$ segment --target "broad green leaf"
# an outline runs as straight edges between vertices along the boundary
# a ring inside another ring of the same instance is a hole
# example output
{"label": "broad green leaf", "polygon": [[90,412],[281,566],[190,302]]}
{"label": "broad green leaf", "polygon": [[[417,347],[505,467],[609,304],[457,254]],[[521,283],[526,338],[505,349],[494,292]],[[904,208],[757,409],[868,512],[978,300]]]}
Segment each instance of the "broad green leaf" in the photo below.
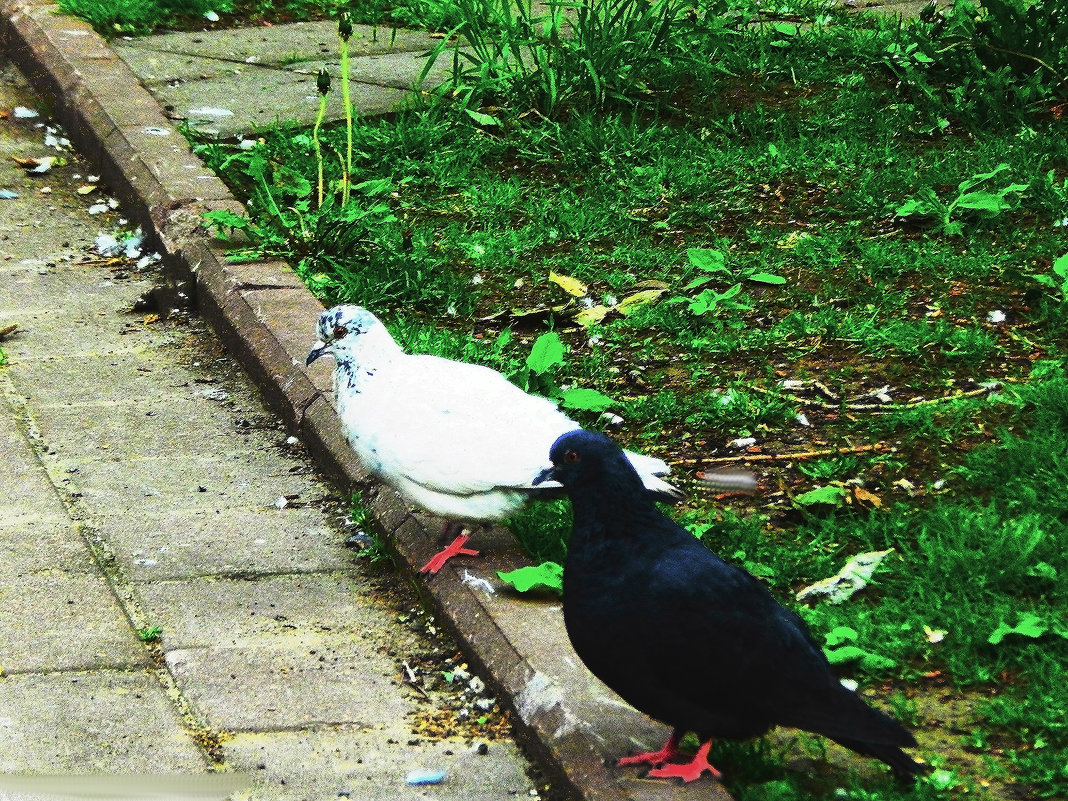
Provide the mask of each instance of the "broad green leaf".
{"label": "broad green leaf", "polygon": [[273,177],[275,186],[293,193],[298,197],[306,197],[310,195],[312,191],[312,184],[304,175],[297,171],[283,165],[277,165],[274,170]]}
{"label": "broad green leaf", "polygon": [[1063,278],[1068,279],[1068,253],[1066,253],[1054,261],[1052,268],[1055,273]]}
{"label": "broad green leaf", "polygon": [[223,208],[205,213],[202,217],[214,226],[216,236],[221,239],[227,239],[226,231],[232,232],[240,230],[249,230],[252,221]]}
{"label": "broad green leaf", "polygon": [[837,626],[826,634],[825,643],[828,648],[833,648],[845,642],[855,642],[859,636],[856,630],[848,626]]}
{"label": "broad green leaf", "polygon": [[508,572],[498,571],[498,577],[521,593],[533,590],[546,589],[562,594],[562,578],[563,568],[556,562],[545,562],[537,566],[529,566]]}
{"label": "broad green leaf", "polygon": [[1044,561],[1040,561],[1027,570],[1027,575],[1037,578],[1049,580],[1056,580],[1058,573],[1057,569],[1052,565]]}
{"label": "broad green leaf", "polygon": [[761,272],[747,276],[748,280],[775,285],[786,284],[786,279],[780,276],[768,273]]}
{"label": "broad green leaf", "polygon": [[682,288],[682,292],[699,287],[709,282],[714,279],[709,276],[705,276],[694,279]]}
{"label": "broad green leaf", "polygon": [[996,215],[1011,207],[1001,194],[988,192],[972,192],[961,195],[954,204],[958,208],[970,209],[982,212],[990,216]]}
{"label": "broad green leaf", "polygon": [[1009,168],[1009,164],[1005,163],[1001,163],[993,170],[987,173],[979,174],[963,181],[958,186],[958,192],[962,194],[966,192],[973,187],[993,177],[1003,171]]}
{"label": "broad green leaf", "polygon": [[837,506],[842,504],[848,493],[846,489],[842,487],[830,485],[831,486],[820,487],[799,495],[794,498],[794,502],[795,506],[809,506],[823,504],[828,504]]}
{"label": "broad green leaf", "polygon": [[859,660],[863,669],[870,671],[884,670],[894,667],[896,663],[892,660],[854,645],[847,645],[833,649],[824,648],[824,653],[831,664],[841,664]]}
{"label": "broad green leaf", "polygon": [[1037,616],[1031,613],[1021,613],[1020,620],[1016,626],[1009,626],[1003,620],[988,638],[988,643],[998,645],[1007,635],[1014,634],[1034,638],[1040,637],[1049,630],[1048,626]]}
{"label": "broad green leaf", "polygon": [[899,206],[894,213],[894,216],[905,217],[915,215],[930,216],[934,216],[936,212],[927,201],[916,197],[912,197]]}
{"label": "broad green leaf", "polygon": [[569,294],[575,297],[584,297],[587,293],[587,286],[580,281],[572,277],[551,272],[550,271],[548,279],[549,281],[558,285]]}
{"label": "broad green leaf", "polygon": [[501,124],[499,119],[493,116],[480,112],[469,109],[466,109],[466,113],[476,122],[480,125],[487,126],[498,126]]}
{"label": "broad green leaf", "polygon": [[584,388],[573,388],[563,392],[561,396],[561,404],[566,408],[589,411],[603,411],[615,403],[613,399],[595,390]]}
{"label": "broad green leaf", "polygon": [[691,264],[701,270],[712,272],[722,271],[729,272],[725,265],[725,255],[719,251],[703,248],[689,248],[687,251],[687,256]]}
{"label": "broad green leaf", "polygon": [[495,349],[499,351],[503,349],[511,341],[512,337],[511,329],[502,329],[502,331],[497,337],[494,344]]}
{"label": "broad green leaf", "polygon": [[565,348],[558,334],[554,332],[548,332],[541,335],[535,342],[525,364],[534,372],[540,374],[545,372],[555,365],[562,364],[564,360]]}

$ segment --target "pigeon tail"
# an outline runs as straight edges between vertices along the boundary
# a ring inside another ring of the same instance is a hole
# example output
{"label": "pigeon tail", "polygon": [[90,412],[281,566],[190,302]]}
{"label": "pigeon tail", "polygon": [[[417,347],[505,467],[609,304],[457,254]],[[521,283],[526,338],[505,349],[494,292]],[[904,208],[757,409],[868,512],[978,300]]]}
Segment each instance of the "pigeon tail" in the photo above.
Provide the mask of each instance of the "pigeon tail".
{"label": "pigeon tail", "polygon": [[871,743],[843,738],[832,737],[831,739],[843,746],[859,754],[876,758],[888,765],[897,779],[910,779],[930,770],[929,766],[918,763],[898,747],[892,745]]}
{"label": "pigeon tail", "polygon": [[627,460],[637,473],[644,487],[651,493],[655,500],[672,501],[684,498],[684,493],[660,477],[671,474],[671,467],[661,459],[632,451],[624,450],[623,452]]}

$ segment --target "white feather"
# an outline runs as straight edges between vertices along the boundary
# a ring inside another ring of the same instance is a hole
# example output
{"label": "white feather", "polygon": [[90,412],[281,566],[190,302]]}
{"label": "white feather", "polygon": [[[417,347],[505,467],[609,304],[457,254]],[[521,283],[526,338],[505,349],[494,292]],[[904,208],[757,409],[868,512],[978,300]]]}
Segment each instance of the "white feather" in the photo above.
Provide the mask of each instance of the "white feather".
{"label": "white feather", "polygon": [[[337,360],[334,378],[335,403],[347,439],[364,464],[411,503],[434,514],[454,521],[485,522],[503,519],[516,512],[531,495],[559,486],[549,481],[535,487],[532,480],[550,464],[548,454],[559,435],[580,427],[548,400],[522,391],[499,373],[487,367],[426,355],[406,355],[374,315],[358,306],[338,306],[321,315],[318,332],[321,340],[312,353],[330,354]],[[648,489],[673,497],[681,493],[659,477],[671,472],[663,460],[630,452],[626,453]]]}

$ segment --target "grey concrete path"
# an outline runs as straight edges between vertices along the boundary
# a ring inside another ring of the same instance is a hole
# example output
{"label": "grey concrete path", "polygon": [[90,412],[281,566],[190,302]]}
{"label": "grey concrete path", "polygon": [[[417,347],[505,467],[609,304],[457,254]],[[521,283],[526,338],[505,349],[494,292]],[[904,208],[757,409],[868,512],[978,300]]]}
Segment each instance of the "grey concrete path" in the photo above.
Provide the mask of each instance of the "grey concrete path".
{"label": "grey concrete path", "polygon": [[[203,323],[187,311],[168,317],[134,307],[154,287],[155,269],[92,253],[97,232],[118,224],[121,210],[94,216],[87,211],[100,194],[79,195],[92,165],[44,146],[45,129],[11,115],[15,106],[43,107],[0,55],[0,186],[20,196],[0,201],[0,328],[19,327],[1,343],[9,361],[0,370],[0,749],[0,773],[164,773],[245,772],[253,780],[235,799],[503,799],[536,797],[524,760],[509,739],[489,741],[483,755],[466,738],[434,739],[413,732],[458,701],[446,692],[417,693],[407,685],[403,662],[421,666],[456,653],[450,641],[421,633],[412,599],[390,574],[371,569],[345,546],[344,515],[298,443],[264,407],[254,387]],[[71,161],[40,176],[27,176],[8,157],[62,155]],[[408,772],[419,768],[448,770],[445,782],[428,788],[407,785]],[[156,643],[144,643],[137,633],[155,626],[163,633]]]}
{"label": "grey concrete path", "polygon": [[[332,76],[332,89],[328,96],[327,119],[338,120],[344,115],[340,89],[339,45],[336,21],[200,32],[177,33],[115,40],[111,46],[174,119],[181,120],[206,139],[251,135],[259,128],[276,124],[313,125],[319,106],[315,75],[324,67]],[[356,114],[373,115],[394,111],[409,102],[430,54],[443,41],[427,32],[356,25],[350,43],[352,101]],[[930,0],[844,0],[851,9],[915,16]],[[423,82],[428,88],[440,84],[451,72],[451,58],[447,52],[437,60]],[[952,0],[938,0],[943,7]]]}
{"label": "grey concrete path", "polygon": [[[313,125],[319,105],[315,76],[325,67],[332,76],[332,87],[328,97],[328,117],[337,120],[343,116],[337,29],[336,22],[310,22],[268,27],[243,28],[205,33],[177,33],[114,41],[111,46],[175,119],[186,121],[199,135],[222,138],[255,132],[255,128],[278,124]],[[355,26],[349,44],[352,103],[360,114],[380,114],[398,108],[408,99],[432,49],[442,41],[424,32]],[[427,77],[430,87],[443,81],[448,60],[443,57]]]}

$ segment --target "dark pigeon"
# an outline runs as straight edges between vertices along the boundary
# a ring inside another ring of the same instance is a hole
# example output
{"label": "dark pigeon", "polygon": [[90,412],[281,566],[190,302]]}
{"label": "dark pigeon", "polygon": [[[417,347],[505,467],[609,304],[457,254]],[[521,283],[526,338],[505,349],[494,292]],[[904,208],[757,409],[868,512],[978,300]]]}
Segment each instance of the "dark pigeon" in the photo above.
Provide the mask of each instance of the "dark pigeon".
{"label": "dark pigeon", "polygon": [[[914,737],[892,718],[868,706],[857,694],[842,685],[800,618],[780,605],[765,587],[747,571],[724,562],[685,529],[661,513],[648,498],[639,479],[614,442],[601,434],[580,430],[559,436],[551,451],[552,466],[535,479],[559,481],[573,501],[574,524],[563,574],[563,612],[570,643],[591,672],[635,708],[672,726],[674,731],[662,750],[620,759],[619,764],[653,764],[650,776],[693,780],[706,771],[721,776],[706,758],[712,738],[747,739],[761,735],[777,724],[821,734],[854,751],[884,761],[901,777],[911,777],[925,769],[900,749],[917,746]],[[678,742],[689,731],[698,733],[703,744],[691,762],[679,764]]]}

